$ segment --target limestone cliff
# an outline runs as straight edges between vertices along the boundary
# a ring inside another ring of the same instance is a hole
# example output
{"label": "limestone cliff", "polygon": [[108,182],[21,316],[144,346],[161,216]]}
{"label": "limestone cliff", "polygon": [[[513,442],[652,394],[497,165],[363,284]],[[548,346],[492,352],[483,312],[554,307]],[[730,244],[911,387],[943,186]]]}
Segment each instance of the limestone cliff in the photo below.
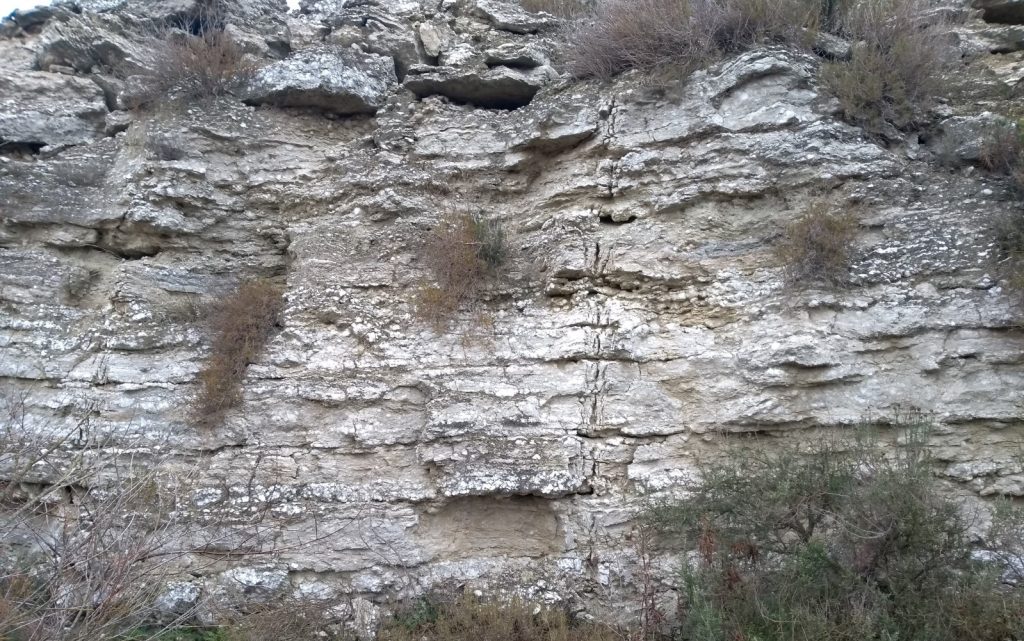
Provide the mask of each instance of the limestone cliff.
{"label": "limestone cliff", "polygon": [[[186,582],[207,591],[241,583],[248,591],[346,594],[365,620],[398,597],[445,586],[514,590],[611,617],[631,609],[637,580],[631,517],[650,500],[694,476],[695,464],[739,432],[762,432],[768,444],[921,410],[936,423],[933,442],[951,488],[964,494],[1024,496],[1024,471],[1012,456],[1024,424],[1024,348],[1019,297],[999,276],[990,221],[1022,205],[1005,182],[976,168],[979,130],[1003,105],[967,98],[941,105],[923,130],[884,141],[841,121],[835,100],[819,89],[814,57],[777,48],[755,49],[689,75],[628,73],[607,84],[569,78],[560,57],[560,20],[499,0],[306,0],[295,14],[280,0],[231,3],[227,30],[262,67],[242,93],[179,108],[128,110],[148,54],[132,35],[135,26],[193,15],[193,0],[83,0],[13,15],[0,28],[0,381],[26,399],[27,424],[82,421],[82,441],[196,471],[187,508],[210,527],[228,528],[257,499],[288,522],[273,538],[278,554],[197,564]],[[286,310],[261,360],[248,368],[242,404],[216,429],[199,429],[187,411],[209,344],[199,310],[253,276],[273,279],[285,286]],[[484,300],[442,330],[417,318],[414,292],[428,278],[419,251],[430,228],[452,208],[500,219],[509,238],[508,268],[484,289]],[[859,226],[849,287],[791,287],[772,248],[785,225],[815,200],[856,212]],[[1019,2],[984,2],[991,25],[964,7],[956,47],[970,68],[1009,88],[1024,74]],[[657,589],[671,608],[673,560],[661,559]],[[201,592],[179,584],[186,601]]]}

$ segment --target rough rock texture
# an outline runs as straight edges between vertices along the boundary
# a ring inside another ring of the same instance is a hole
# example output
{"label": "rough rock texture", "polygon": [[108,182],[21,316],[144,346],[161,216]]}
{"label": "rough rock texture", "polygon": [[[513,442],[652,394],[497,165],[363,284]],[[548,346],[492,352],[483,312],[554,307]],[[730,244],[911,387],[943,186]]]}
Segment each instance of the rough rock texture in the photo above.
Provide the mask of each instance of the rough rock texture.
{"label": "rough rock texture", "polygon": [[301,51],[285,60],[271,64],[259,70],[245,93],[245,101],[251,104],[269,104],[285,107],[309,107],[341,115],[362,114],[374,114],[382,106],[397,82],[393,59],[373,54],[367,54],[336,48],[324,48]]}
{"label": "rough rock texture", "polygon": [[[631,517],[652,498],[673,492],[738,432],[760,432],[769,446],[785,446],[796,438],[923,411],[937,424],[933,445],[951,489],[965,495],[1024,494],[1024,473],[1012,450],[1024,430],[1024,338],[1020,298],[1000,279],[990,221],[1021,206],[1003,179],[979,172],[967,141],[997,103],[942,108],[931,128],[888,147],[836,118],[837,105],[817,87],[814,58],[774,48],[747,52],[687,77],[625,75],[609,84],[574,81],[547,66],[555,37],[528,35],[521,10],[496,2],[380,2],[372,11],[389,17],[376,33],[415,34],[422,52],[401,86],[383,57],[413,51],[380,36],[356,57],[373,63],[332,85],[322,40],[354,38],[345,3],[315,0],[287,20],[291,56],[264,69],[265,102],[313,107],[286,111],[226,99],[157,113],[112,112],[104,138],[103,103],[91,79],[16,67],[5,72],[17,93],[37,85],[60,87],[23,120],[23,102],[0,101],[1,137],[29,144],[0,148],[0,383],[26,400],[30,426],[87,418],[82,443],[103,442],[193,473],[196,485],[183,508],[230,541],[248,541],[244,516],[263,505],[284,523],[274,536],[275,555],[197,562],[195,575],[167,590],[169,611],[213,595],[329,594],[349,597],[352,621],[371,622],[398,597],[450,585],[519,592],[607,616],[627,616],[634,606],[638,578]],[[243,404],[217,429],[198,429],[187,412],[210,343],[196,311],[253,275],[276,279],[286,288],[286,311],[262,359],[248,368]],[[486,286],[484,300],[440,332],[416,316],[415,293],[429,275],[419,254],[427,231],[451,208],[500,219],[512,244],[506,273]],[[818,199],[855,213],[861,223],[847,289],[790,287],[771,247],[785,225]],[[52,50],[50,21],[0,40],[5,60]],[[658,594],[672,603],[674,560],[658,558]],[[75,147],[36,154],[37,143]],[[375,112],[376,118],[337,118],[338,113]],[[545,83],[518,85],[538,72]],[[241,20],[238,29],[265,33]]]}

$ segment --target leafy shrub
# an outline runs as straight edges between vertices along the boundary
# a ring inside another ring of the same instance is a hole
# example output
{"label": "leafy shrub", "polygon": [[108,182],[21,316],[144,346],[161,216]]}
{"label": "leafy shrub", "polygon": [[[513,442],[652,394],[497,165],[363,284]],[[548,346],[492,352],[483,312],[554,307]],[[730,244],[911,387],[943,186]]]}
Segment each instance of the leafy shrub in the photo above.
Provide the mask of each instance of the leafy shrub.
{"label": "leafy shrub", "polygon": [[819,202],[811,204],[804,214],[786,227],[783,239],[775,247],[775,254],[786,269],[788,278],[793,282],[820,282],[833,285],[842,283],[849,269],[852,253],[852,244],[857,234],[857,221],[848,213],[832,213],[826,204]]}
{"label": "leafy shrub", "polygon": [[1003,641],[1024,639],[1024,586],[1008,587],[1000,581],[1000,568],[974,559],[967,522],[960,504],[942,493],[932,473],[932,462],[920,436],[913,433],[908,446],[888,452],[872,441],[844,440],[817,442],[804,452],[788,451],[772,456],[757,448],[733,449],[725,459],[703,469],[703,480],[684,503],[660,507],[652,516],[663,532],[697,551],[694,561],[684,569],[685,608],[683,638],[702,641],[757,639],[764,641],[853,641],[899,639],[905,641]]}
{"label": "leafy shrub", "polygon": [[618,641],[623,637],[612,628],[594,624],[573,625],[564,611],[514,600],[508,603],[486,602],[468,596],[444,603],[421,602],[410,612],[399,614],[384,624],[378,636],[379,641]]}
{"label": "leafy shrub", "polygon": [[828,17],[830,3],[819,0],[609,0],[598,4],[592,17],[584,19],[570,32],[569,43],[574,73],[582,77],[608,78],[629,68],[649,69],[670,63],[682,63],[692,68],[706,63],[721,54],[739,50],[760,42],[785,42],[809,44],[811,35]]}
{"label": "leafy shrub", "polygon": [[200,387],[195,403],[194,412],[197,422],[208,427],[219,423],[229,409],[237,405],[241,399],[241,387],[247,366],[258,358],[265,346],[276,323],[283,305],[281,288],[266,280],[254,280],[243,283],[210,312],[211,352],[198,378]]}
{"label": "leafy shrub", "polygon": [[494,276],[507,259],[507,245],[503,227],[496,221],[464,213],[449,213],[443,217],[429,235],[423,249],[422,258],[433,277],[433,282],[421,286],[417,302],[417,310],[422,317],[438,325],[442,324],[461,307],[474,300],[488,279]]}
{"label": "leafy shrub", "polygon": [[836,96],[847,119],[870,130],[882,132],[888,124],[903,129],[914,124],[920,113],[930,106],[943,87],[941,75],[944,65],[944,40],[948,31],[948,23],[929,13],[930,0],[862,0],[849,3],[840,11],[836,22],[837,32],[855,43],[851,60],[824,64],[822,71],[822,81]]}

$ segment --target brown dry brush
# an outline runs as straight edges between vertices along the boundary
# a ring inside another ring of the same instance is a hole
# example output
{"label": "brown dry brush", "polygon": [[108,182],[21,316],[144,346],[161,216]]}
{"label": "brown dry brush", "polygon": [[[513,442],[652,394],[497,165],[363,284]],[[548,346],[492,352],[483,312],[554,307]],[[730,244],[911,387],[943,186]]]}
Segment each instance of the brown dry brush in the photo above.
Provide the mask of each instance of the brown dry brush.
{"label": "brown dry brush", "polygon": [[462,212],[449,212],[443,216],[429,234],[423,247],[421,256],[433,279],[420,285],[415,308],[420,317],[437,326],[444,326],[457,311],[474,303],[488,281],[494,277],[507,258],[507,249],[504,231],[496,221]]}
{"label": "brown dry brush", "polygon": [[244,86],[254,75],[258,67],[238,43],[232,40],[224,29],[226,15],[220,3],[211,2],[203,5],[193,14],[154,28],[142,36],[150,49],[149,72],[143,76],[145,85],[135,97],[135,107],[168,100],[189,102],[227,95]]}
{"label": "brown dry brush", "polygon": [[296,603],[286,599],[287,611],[267,606],[241,612],[211,602],[209,593],[185,610],[170,613],[159,609],[159,598],[168,583],[229,568],[233,562],[279,562],[283,555],[296,550],[309,550],[354,525],[356,517],[308,536],[302,526],[276,514],[281,500],[268,498],[253,482],[239,503],[245,510],[232,509],[230,521],[220,517],[201,518],[189,509],[191,498],[200,485],[202,461],[182,467],[165,437],[155,439],[134,434],[130,426],[101,430],[91,424],[92,407],[84,406],[65,419],[33,412],[33,404],[26,393],[4,388],[0,396],[0,639],[15,641],[94,641],[98,639],[130,639],[141,641],[159,638],[161,633],[192,626],[200,607],[217,614],[231,633],[226,638],[244,640],[317,638],[315,633],[307,636],[261,636],[260,631],[291,629],[293,633],[306,632],[325,623],[327,602]]}
{"label": "brown dry brush", "polygon": [[508,641],[512,639],[519,641],[624,641],[629,636],[611,627],[592,623],[574,623],[564,611],[557,608],[528,603],[518,599],[502,602],[481,600],[468,594],[454,599],[441,601],[421,600],[413,607],[386,621],[378,635],[379,641]]}
{"label": "brown dry brush", "polygon": [[869,0],[849,3],[837,15],[836,32],[854,43],[851,60],[826,63],[822,69],[822,81],[836,96],[847,119],[872,131],[883,132],[887,125],[901,129],[914,125],[944,90],[943,72],[949,65],[945,58],[951,26],[948,19],[935,11],[932,0]]}
{"label": "brown dry brush", "polygon": [[740,50],[760,42],[777,42],[810,45],[810,35],[829,19],[829,3],[818,0],[611,0],[599,4],[591,17],[582,18],[569,32],[569,47],[574,73],[581,77],[607,78],[631,68],[650,69],[669,64],[680,64],[691,70],[707,63],[723,54]]}
{"label": "brown dry brush", "polygon": [[282,288],[268,280],[258,279],[241,283],[236,290],[214,306],[209,316],[209,329],[211,337],[211,350],[204,367],[198,375],[199,389],[194,401],[193,413],[197,423],[206,426],[214,426],[222,421],[226,412],[240,403],[243,382],[248,365],[258,359],[267,343],[283,308]]}
{"label": "brown dry brush", "polygon": [[786,226],[783,237],[774,247],[776,257],[786,270],[787,279],[793,283],[821,283],[834,286],[842,284],[847,278],[853,253],[853,245],[859,225],[850,212],[833,212],[826,203],[820,201],[811,204],[804,214]]}
{"label": "brown dry brush", "polygon": [[685,74],[724,56],[762,44],[780,44],[806,51],[813,50],[819,32],[829,32],[853,42],[851,59],[828,62],[822,66],[822,81],[836,95],[846,118],[870,130],[885,132],[891,126],[903,128],[914,125],[943,89],[942,72],[948,66],[945,55],[950,24],[929,0],[609,0],[598,5],[593,13],[580,18],[568,30],[568,52],[576,76],[607,79],[628,69],[650,70],[669,65],[682,67]]}

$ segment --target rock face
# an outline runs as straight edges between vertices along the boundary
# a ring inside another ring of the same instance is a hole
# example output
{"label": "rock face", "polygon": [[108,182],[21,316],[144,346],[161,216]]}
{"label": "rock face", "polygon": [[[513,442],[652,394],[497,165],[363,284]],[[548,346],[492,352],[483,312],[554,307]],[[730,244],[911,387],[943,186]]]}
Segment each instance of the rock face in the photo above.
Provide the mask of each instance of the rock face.
{"label": "rock face", "polygon": [[393,59],[373,54],[363,54],[349,50],[326,48],[301,51],[285,60],[271,64],[258,71],[255,78],[246,91],[245,100],[251,104],[269,104],[285,107],[308,107],[343,115],[360,114],[374,114],[382,106],[397,82]]}
{"label": "rock face", "polygon": [[103,92],[97,84],[88,79],[56,74],[28,71],[0,74],[0,140],[11,143],[57,146],[88,143],[102,137],[104,118],[107,112]]}
{"label": "rock face", "polygon": [[[1001,279],[990,221],[1021,206],[1005,180],[969,166],[985,103],[938,115],[930,130],[887,146],[840,120],[833,100],[818,90],[815,58],[772,47],[740,54],[692,75],[651,81],[629,73],[606,85],[573,80],[558,71],[549,21],[501,2],[381,2],[377,27],[351,21],[344,2],[315,1],[288,18],[287,58],[267,60],[245,103],[229,98],[154,113],[107,111],[94,73],[122,81],[114,67],[69,75],[22,66],[3,71],[0,122],[0,145],[0,384],[25,402],[26,425],[83,425],[82,441],[118,457],[128,450],[188,475],[194,485],[180,508],[228,542],[249,540],[245,514],[262,507],[282,520],[270,553],[217,564],[201,561],[163,598],[171,611],[213,595],[327,594],[347,598],[352,621],[372,621],[397,598],[451,585],[519,593],[613,618],[633,612],[638,586],[633,516],[653,499],[674,493],[738,433],[760,432],[765,448],[920,411],[937,425],[932,444],[950,488],[966,497],[1024,493],[1024,474],[1011,449],[1024,429],[1024,343],[1019,296]],[[274,279],[285,287],[286,309],[263,357],[248,368],[242,404],[215,430],[196,427],[188,411],[210,342],[197,311],[253,276]],[[499,219],[509,239],[509,258],[475,309],[462,310],[444,332],[418,317],[415,294],[431,277],[420,254],[426,234],[451,209]],[[785,225],[819,201],[857,216],[859,231],[846,289],[790,285],[772,247]],[[40,60],[58,16],[0,40],[6,60]],[[668,611],[675,594],[675,561],[668,555],[655,560],[657,590]],[[241,18],[231,24],[243,36],[281,38]],[[363,51],[350,48],[362,28],[378,34]],[[944,137],[956,138],[953,169],[940,153]],[[380,34],[412,34],[419,44],[402,48]],[[409,67],[400,85],[392,57],[408,54]]]}

